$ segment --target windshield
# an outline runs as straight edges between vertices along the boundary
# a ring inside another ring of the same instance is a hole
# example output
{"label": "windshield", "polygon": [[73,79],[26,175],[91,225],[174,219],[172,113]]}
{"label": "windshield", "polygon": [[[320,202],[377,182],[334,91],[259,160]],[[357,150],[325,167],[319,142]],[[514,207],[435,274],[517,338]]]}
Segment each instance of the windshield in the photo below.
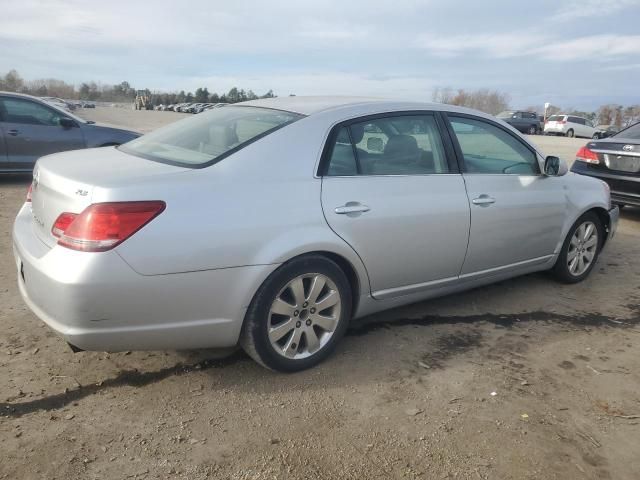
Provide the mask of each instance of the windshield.
{"label": "windshield", "polygon": [[640,122],[639,122],[619,132],[613,136],[617,137],[638,140],[640,140]]}
{"label": "windshield", "polygon": [[201,167],[210,165],[256,140],[299,119],[302,115],[289,112],[263,108],[239,106],[226,106],[204,112],[193,117],[173,123],[119,147],[122,151],[160,162],[189,167]]}
{"label": "windshield", "polygon": [[499,118],[511,118],[514,113],[513,111],[503,111],[496,116]]}

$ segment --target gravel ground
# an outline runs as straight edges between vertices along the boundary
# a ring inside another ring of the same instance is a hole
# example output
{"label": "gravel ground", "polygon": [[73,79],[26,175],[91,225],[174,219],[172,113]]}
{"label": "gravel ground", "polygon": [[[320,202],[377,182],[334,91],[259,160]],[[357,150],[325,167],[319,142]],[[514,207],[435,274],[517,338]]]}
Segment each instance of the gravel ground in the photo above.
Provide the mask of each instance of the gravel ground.
{"label": "gravel ground", "polygon": [[[287,376],[266,371],[238,351],[226,356],[216,351],[104,353],[86,352],[74,354],[22,305],[16,285],[10,233],[12,220],[24,197],[28,178],[0,178],[0,397],[0,479],[88,479],[336,479],[445,478],[474,479],[637,479],[640,471],[640,358],[637,354],[640,341],[640,209],[624,210],[616,238],[607,247],[589,280],[575,286],[560,285],[545,274],[530,275],[471,291],[386,312],[357,322],[331,359],[312,370]],[[83,114],[100,121],[146,131],[179,116],[170,112],[136,112],[124,109],[99,108]],[[585,140],[532,137],[545,151],[569,158]]]}

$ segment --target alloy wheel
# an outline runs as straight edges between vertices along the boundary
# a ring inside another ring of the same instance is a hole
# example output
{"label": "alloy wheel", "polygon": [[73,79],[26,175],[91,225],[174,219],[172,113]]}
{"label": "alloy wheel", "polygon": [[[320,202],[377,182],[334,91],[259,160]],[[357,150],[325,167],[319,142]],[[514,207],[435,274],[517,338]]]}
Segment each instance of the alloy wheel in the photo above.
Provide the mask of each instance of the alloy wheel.
{"label": "alloy wheel", "polygon": [[340,322],[341,302],[340,294],[334,282],[328,276],[318,273],[309,273],[294,278],[279,292],[272,304],[269,312],[268,331],[269,341],[276,352],[282,356],[291,359],[297,359],[306,358],[318,352],[329,342]]}
{"label": "alloy wheel", "polygon": [[591,221],[584,221],[575,231],[571,239],[567,255],[567,263],[570,274],[577,277],[583,274],[587,271],[593,262],[597,252],[598,244],[598,230],[595,224]]}

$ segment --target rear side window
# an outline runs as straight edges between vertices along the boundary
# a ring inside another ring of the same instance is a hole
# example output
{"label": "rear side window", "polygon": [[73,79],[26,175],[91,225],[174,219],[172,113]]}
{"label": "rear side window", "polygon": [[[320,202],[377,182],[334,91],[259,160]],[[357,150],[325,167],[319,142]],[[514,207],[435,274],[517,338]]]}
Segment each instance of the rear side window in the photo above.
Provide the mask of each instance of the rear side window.
{"label": "rear side window", "polygon": [[156,161],[188,167],[200,167],[210,165],[256,140],[299,119],[303,115],[277,110],[254,107],[227,106],[207,111],[187,119],[173,123],[118,147],[126,152]]}
{"label": "rear side window", "polygon": [[[432,114],[385,117],[354,123],[346,127],[342,127],[335,139],[326,175],[418,175],[450,173],[438,127]],[[347,146],[352,148],[349,153]]]}
{"label": "rear side window", "polygon": [[463,117],[448,116],[463,155],[467,174],[506,174],[535,175],[539,174],[539,167],[535,153],[517,138],[498,127],[487,122]]}
{"label": "rear side window", "polygon": [[332,176],[350,176],[357,175],[358,173],[357,165],[353,146],[350,139],[348,127],[342,127],[337,135],[330,158],[327,175]]}
{"label": "rear side window", "polygon": [[579,117],[569,116],[568,119],[569,122],[578,124],[585,125],[585,121],[584,119]]}

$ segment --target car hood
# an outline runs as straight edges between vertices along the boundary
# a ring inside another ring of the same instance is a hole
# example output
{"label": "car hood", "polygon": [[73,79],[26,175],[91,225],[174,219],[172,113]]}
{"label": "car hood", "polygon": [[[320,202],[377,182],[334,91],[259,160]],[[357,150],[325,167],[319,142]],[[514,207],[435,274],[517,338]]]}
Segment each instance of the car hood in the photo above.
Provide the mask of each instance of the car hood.
{"label": "car hood", "polygon": [[122,136],[130,136],[131,139],[136,138],[142,135],[142,133],[130,130],[114,127],[105,124],[93,123],[85,123],[81,126],[83,130],[88,133],[97,132],[95,133],[112,134]]}

